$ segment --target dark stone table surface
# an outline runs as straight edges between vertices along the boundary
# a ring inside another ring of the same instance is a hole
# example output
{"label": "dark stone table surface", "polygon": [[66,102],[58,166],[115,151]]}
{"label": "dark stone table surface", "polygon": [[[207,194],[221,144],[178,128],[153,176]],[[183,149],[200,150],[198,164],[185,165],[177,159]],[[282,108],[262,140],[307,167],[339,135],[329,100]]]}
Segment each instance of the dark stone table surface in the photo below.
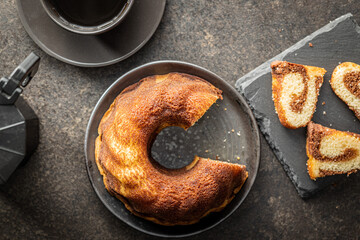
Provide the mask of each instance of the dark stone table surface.
{"label": "dark stone table surface", "polygon": [[[113,216],[102,204],[91,187],[85,168],[83,145],[86,125],[92,110],[102,93],[121,75],[137,66],[151,61],[169,59],[187,61],[204,67],[218,74],[234,86],[236,80],[268,59],[278,54],[304,37],[343,14],[351,12],[355,20],[360,21],[360,4],[354,0],[290,1],[286,0],[264,1],[250,0],[240,1],[236,0],[214,1],[203,0],[191,1],[168,0],[163,19],[153,37],[141,50],[125,61],[106,67],[89,69],[71,66],[46,55],[27,35],[18,17],[15,0],[0,0],[0,66],[1,76],[6,75],[32,51],[42,57],[40,70],[23,95],[40,118],[40,145],[28,163],[16,172],[0,190],[0,239],[151,239],[155,238],[133,229]],[[360,239],[360,174],[354,174],[343,181],[324,190],[311,199],[302,200],[261,135],[261,163],[257,179],[249,195],[235,213],[219,225],[208,231],[191,238],[200,239]]]}

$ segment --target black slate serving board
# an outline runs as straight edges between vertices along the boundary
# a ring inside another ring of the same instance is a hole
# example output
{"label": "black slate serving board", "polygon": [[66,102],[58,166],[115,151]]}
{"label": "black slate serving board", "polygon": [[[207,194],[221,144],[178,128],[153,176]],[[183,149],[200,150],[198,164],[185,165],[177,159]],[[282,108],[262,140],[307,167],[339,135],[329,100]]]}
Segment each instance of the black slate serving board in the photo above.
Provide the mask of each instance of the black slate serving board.
{"label": "black slate serving board", "polygon": [[[339,130],[360,133],[360,122],[346,104],[344,103],[335,95],[330,86],[329,80],[334,69],[340,62],[350,61],[360,64],[360,28],[352,17],[352,14],[346,14],[331,22],[278,55],[264,63],[252,71],[241,78],[236,83],[236,87],[246,98],[256,118],[261,131],[265,137],[301,197],[306,198],[311,196],[317,192],[342,178],[346,178],[345,175],[322,178],[316,181],[312,181],[308,176],[306,163],[307,159],[306,150],[306,128],[302,128],[294,130],[283,127],[280,123],[272,102],[271,74],[270,63],[275,60],[283,60],[296,63],[326,68],[327,72],[324,77],[324,81],[317,104],[317,109],[312,120],[325,126]],[[311,42],[313,47],[308,46]]]}

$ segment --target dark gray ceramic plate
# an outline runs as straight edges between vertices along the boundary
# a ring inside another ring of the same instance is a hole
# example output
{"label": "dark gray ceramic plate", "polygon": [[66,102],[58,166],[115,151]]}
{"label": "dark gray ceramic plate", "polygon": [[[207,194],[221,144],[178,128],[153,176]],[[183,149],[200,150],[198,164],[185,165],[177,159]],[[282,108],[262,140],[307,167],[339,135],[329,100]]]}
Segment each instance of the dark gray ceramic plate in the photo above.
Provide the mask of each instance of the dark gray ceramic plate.
{"label": "dark gray ceramic plate", "polygon": [[[259,165],[260,157],[260,144],[258,128],[252,113],[241,95],[220,77],[205,69],[192,64],[175,61],[158,61],[141,66],[127,73],[114,82],[102,96],[95,107],[89,121],[85,138],[85,151],[88,174],[95,191],[106,207],[115,215],[129,225],[143,232],[156,236],[175,237],[188,236],[202,232],[215,226],[225,219],[239,207],[249,192],[255,180]],[[130,213],[120,201],[110,195],[105,188],[94,159],[94,148],[98,125],[103,115],[118,94],[126,87],[147,76],[158,74],[165,74],[170,72],[181,72],[198,76],[208,81],[223,91],[224,100],[220,100],[210,108],[206,114],[193,126],[186,132],[174,126],[163,130],[156,139],[152,149],[152,155],[161,164],[170,168],[182,167],[191,161],[195,154],[201,157],[207,157],[215,159],[217,154],[222,161],[228,161],[234,163],[245,164],[249,173],[249,178],[231,203],[222,212],[210,214],[194,225],[169,227],[158,225],[135,216]]]}
{"label": "dark gray ceramic plate", "polygon": [[46,13],[39,0],[17,0],[19,15],[24,28],[37,45],[48,54],[62,61],[73,65],[85,67],[97,67],[109,65],[124,60],[139,50],[148,41],[155,31],[160,22],[165,8],[166,0],[141,0],[135,2],[125,19],[115,28],[105,33],[98,35],[83,35],[74,33],[66,30],[57,25]]}

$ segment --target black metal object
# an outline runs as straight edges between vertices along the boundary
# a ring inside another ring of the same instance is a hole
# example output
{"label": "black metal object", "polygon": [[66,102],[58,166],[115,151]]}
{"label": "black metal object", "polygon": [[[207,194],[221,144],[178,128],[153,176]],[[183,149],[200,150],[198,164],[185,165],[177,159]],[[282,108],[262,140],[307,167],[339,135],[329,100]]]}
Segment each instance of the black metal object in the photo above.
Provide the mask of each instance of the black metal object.
{"label": "black metal object", "polygon": [[19,97],[23,90],[31,80],[38,70],[40,58],[32,52],[13,72],[9,78],[3,77],[0,80],[0,184],[5,183],[10,176],[16,169],[16,168],[27,160],[37,147],[39,139],[39,122],[37,116],[28,104],[23,99]]}

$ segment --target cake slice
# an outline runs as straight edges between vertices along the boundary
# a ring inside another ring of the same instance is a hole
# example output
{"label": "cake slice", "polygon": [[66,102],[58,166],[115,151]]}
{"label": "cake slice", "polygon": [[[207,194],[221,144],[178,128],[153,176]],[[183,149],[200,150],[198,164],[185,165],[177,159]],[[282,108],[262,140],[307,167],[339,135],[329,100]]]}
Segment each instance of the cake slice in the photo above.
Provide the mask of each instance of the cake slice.
{"label": "cake slice", "polygon": [[341,131],[325,127],[321,125],[310,122],[308,125],[306,147],[306,151],[309,158],[307,162],[308,172],[312,180],[316,180],[316,178],[338,174],[350,174],[360,170],[360,134],[356,134],[354,133]]}
{"label": "cake slice", "polygon": [[272,73],[272,96],[277,114],[282,125],[288,128],[295,129],[295,128],[304,127],[310,122],[315,111],[319,93],[321,87],[323,82],[323,77],[326,72],[326,70],[322,68],[297,64],[284,61],[275,61],[271,63]]}
{"label": "cake slice", "polygon": [[337,66],[334,71],[331,78],[330,83],[333,90],[338,97],[344,101],[355,114],[360,121],[360,65],[350,62],[344,62]]}

